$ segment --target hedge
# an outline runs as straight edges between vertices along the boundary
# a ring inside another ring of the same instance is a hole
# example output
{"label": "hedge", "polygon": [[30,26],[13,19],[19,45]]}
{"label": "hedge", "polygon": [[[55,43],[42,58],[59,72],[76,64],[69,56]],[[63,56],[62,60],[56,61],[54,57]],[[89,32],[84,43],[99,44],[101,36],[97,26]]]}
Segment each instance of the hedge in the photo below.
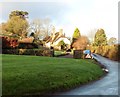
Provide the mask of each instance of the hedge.
{"label": "hedge", "polygon": [[92,53],[96,53],[108,58],[112,60],[119,61],[120,61],[120,45],[109,45],[105,46],[88,46],[90,47],[86,49],[90,49]]}
{"label": "hedge", "polygon": [[48,49],[3,49],[2,52],[2,54],[10,54],[23,55],[29,55],[42,56],[52,56],[50,57],[54,56],[54,50]]}

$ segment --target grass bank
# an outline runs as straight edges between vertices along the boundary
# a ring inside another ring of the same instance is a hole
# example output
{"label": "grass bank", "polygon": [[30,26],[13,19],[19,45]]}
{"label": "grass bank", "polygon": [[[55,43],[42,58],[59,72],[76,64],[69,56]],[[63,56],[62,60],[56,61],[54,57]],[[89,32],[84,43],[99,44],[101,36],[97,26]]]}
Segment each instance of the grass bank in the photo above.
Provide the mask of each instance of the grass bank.
{"label": "grass bank", "polygon": [[95,64],[90,61],[80,59],[58,58],[34,56],[30,56],[14,55],[2,55],[2,77],[3,85],[2,87],[3,95],[14,95],[37,94],[37,95],[53,93],[55,92],[62,91],[87,83],[90,81],[98,79],[99,77],[103,75],[103,72],[99,66]]}

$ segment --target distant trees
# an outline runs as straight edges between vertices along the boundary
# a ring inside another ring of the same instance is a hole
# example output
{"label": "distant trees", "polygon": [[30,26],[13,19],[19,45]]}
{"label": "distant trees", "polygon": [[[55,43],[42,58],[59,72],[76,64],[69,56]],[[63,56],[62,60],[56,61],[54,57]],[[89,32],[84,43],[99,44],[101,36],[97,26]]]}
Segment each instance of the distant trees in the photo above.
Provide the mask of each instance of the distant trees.
{"label": "distant trees", "polygon": [[34,19],[30,24],[29,30],[32,34],[33,36],[34,34],[34,38],[37,39],[43,38],[49,36],[53,29],[52,23],[51,25],[50,23],[50,19],[46,18],[47,19]]}
{"label": "distant trees", "polygon": [[11,18],[16,16],[20,18],[24,19],[28,18],[28,12],[24,11],[15,10],[17,11],[12,11],[9,15],[9,19],[11,19]]}
{"label": "distant trees", "polygon": [[[22,37],[22,38],[27,36],[28,33],[31,33],[31,37],[32,36],[37,40],[42,39],[51,35],[54,33],[55,34],[55,27],[51,24],[51,20],[49,18],[41,19],[34,19],[30,24],[27,20],[28,16],[28,12],[24,11],[16,10],[17,11],[13,11],[9,14],[9,18],[7,22],[5,23],[0,24],[0,29],[2,29],[0,33],[0,34],[11,35],[15,36]],[[107,39],[104,29],[93,29],[93,31],[92,29],[88,35],[89,38],[91,43],[93,43],[93,46],[101,46],[109,44],[110,45],[115,44],[117,41],[117,39],[113,37],[111,37],[107,42]],[[76,27],[73,33],[72,40],[72,46],[77,40],[77,43],[76,44],[80,46],[81,45],[85,44],[85,46],[88,42],[88,38],[86,37],[81,36],[80,30],[77,28]],[[53,33],[51,33],[52,31]],[[62,33],[62,30],[61,31]]]}
{"label": "distant trees", "polygon": [[79,39],[81,35],[80,32],[80,31],[77,27],[74,31],[72,38],[72,42],[71,47],[73,45],[76,40],[77,42],[78,37]]}
{"label": "distant trees", "polygon": [[104,30],[102,29],[98,29],[96,33],[94,38],[94,42],[93,45],[96,46],[100,46],[107,45],[107,38]]}
{"label": "distant trees", "polygon": [[108,41],[108,45],[112,45],[117,43],[117,39],[113,37],[111,37]]}
{"label": "distant trees", "polygon": [[51,20],[49,18],[41,19],[34,19],[30,24],[27,20],[28,16],[28,12],[24,11],[23,11],[15,10],[17,11],[13,11],[9,14],[9,18],[7,22],[6,23],[2,23],[0,26],[0,29],[2,29],[1,33],[9,35],[11,35],[23,38],[24,37],[25,37],[31,33],[32,33],[31,37],[32,36],[36,39],[40,39],[40,38],[44,39],[43,38],[50,35],[53,29],[53,25],[51,24]]}
{"label": "distant trees", "polygon": [[[34,19],[30,24],[29,28],[29,32],[31,32],[31,36],[32,36],[36,39],[38,39],[42,31],[43,27],[42,28],[43,24],[42,21],[43,23],[43,21],[39,19]],[[41,34],[41,36],[42,36],[42,35]]]}
{"label": "distant trees", "polygon": [[52,26],[50,18],[46,18],[42,21],[44,21],[43,24],[44,22],[43,26],[44,28],[44,32],[45,36],[49,36],[52,30],[53,24]]}
{"label": "distant trees", "polygon": [[6,31],[12,34],[15,34],[16,36],[25,37],[27,36],[27,29],[29,25],[27,20],[26,20],[28,13],[29,12],[20,11],[16,10],[18,11],[12,11],[9,16],[9,19],[6,24]]}
{"label": "distant trees", "polygon": [[17,17],[13,17],[9,20],[8,20],[7,24],[7,28],[8,32],[12,32],[10,33],[15,34],[22,37],[25,37],[27,34],[28,22],[27,21],[22,19],[22,18]]}
{"label": "distant trees", "polygon": [[90,44],[93,44],[94,40],[95,34],[97,31],[97,29],[93,28],[95,29],[90,30],[88,34],[87,35],[88,39],[89,37]]}
{"label": "distant trees", "polygon": [[89,43],[89,38],[88,40],[87,36],[81,36],[80,31],[77,27],[74,31],[72,39],[71,49],[72,48],[76,50],[82,50],[86,49],[86,48]]}

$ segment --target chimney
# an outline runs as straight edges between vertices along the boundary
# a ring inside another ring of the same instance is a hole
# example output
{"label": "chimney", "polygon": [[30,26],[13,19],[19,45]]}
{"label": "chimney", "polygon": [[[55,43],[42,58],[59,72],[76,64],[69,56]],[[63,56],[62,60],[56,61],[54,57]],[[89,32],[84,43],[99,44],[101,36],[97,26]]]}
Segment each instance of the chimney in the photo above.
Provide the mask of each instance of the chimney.
{"label": "chimney", "polygon": [[63,34],[63,29],[60,29],[59,31],[59,35],[62,36]]}

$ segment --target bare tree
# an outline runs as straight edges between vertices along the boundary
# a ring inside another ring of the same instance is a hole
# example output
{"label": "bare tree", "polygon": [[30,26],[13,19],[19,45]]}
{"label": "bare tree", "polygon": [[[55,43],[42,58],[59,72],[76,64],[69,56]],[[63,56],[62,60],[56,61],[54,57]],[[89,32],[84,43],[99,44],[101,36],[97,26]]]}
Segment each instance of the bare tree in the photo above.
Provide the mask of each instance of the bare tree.
{"label": "bare tree", "polygon": [[97,29],[93,29],[87,34],[87,38],[88,37],[91,44],[94,42],[95,33],[97,32]]}
{"label": "bare tree", "polygon": [[30,25],[30,28],[29,29],[31,33],[35,33],[31,35],[34,35],[34,38],[39,39],[39,38],[43,38],[47,36],[49,36],[53,29],[52,23],[51,25],[50,23],[50,19],[48,18],[44,18],[46,19],[34,19]]}
{"label": "bare tree", "polygon": [[42,32],[43,28],[43,21],[40,19],[34,19],[30,24],[29,31],[31,32],[35,39],[41,38],[39,37],[41,36],[43,35],[41,35],[43,31]]}
{"label": "bare tree", "polygon": [[44,28],[45,36],[49,36],[52,30],[53,30],[53,26],[52,26],[50,18],[45,18],[44,21]]}

